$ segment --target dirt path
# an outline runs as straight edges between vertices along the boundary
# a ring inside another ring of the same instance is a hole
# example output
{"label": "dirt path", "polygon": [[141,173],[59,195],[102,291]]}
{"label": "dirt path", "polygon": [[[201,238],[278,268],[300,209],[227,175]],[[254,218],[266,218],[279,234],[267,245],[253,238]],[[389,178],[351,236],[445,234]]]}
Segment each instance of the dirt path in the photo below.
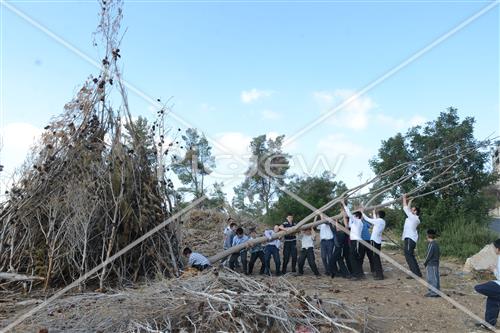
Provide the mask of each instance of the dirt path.
{"label": "dirt path", "polygon": [[[301,276],[288,275],[284,276],[295,284],[301,286],[308,293],[312,295],[317,294],[321,297],[334,297],[350,305],[365,309],[370,313],[378,318],[369,319],[378,332],[480,332],[474,326],[474,321],[467,315],[442,298],[428,298],[423,296],[428,290],[414,279],[408,280],[403,272],[383,260],[386,280],[376,281],[367,272],[367,279],[360,281],[351,281],[341,278],[333,279],[325,275],[315,277],[306,265],[305,274]],[[473,286],[478,282],[462,274],[460,265],[448,262],[441,262],[441,290],[482,319],[486,299],[474,292]],[[405,264],[404,256],[392,251],[387,253],[401,264]],[[322,266],[318,259],[319,252],[316,257],[318,266],[322,273]],[[365,260],[364,271],[369,271],[367,260]]]}

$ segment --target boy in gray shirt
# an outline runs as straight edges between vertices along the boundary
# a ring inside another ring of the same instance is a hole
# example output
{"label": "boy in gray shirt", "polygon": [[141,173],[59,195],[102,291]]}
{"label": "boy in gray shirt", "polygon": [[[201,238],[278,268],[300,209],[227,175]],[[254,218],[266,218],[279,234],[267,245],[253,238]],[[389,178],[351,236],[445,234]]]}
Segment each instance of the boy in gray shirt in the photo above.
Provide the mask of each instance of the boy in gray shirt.
{"label": "boy in gray shirt", "polygon": [[[439,290],[440,290],[439,262],[440,256],[440,251],[439,246],[435,240],[437,236],[436,231],[432,229],[427,229],[427,237],[428,245],[426,258],[424,262],[424,266],[426,267],[427,275],[427,282],[434,287]],[[427,297],[441,297],[434,291],[430,289],[424,296]]]}

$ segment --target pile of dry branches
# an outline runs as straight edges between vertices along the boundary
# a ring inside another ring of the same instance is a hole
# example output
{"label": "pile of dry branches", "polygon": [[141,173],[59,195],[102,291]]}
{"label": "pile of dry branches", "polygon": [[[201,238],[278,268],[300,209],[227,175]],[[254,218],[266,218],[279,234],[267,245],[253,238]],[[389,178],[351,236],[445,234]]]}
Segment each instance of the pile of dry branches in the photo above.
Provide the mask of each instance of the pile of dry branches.
{"label": "pile of dry branches", "polygon": [[69,332],[216,332],[220,331],[233,332],[355,332],[359,322],[366,329],[364,321],[365,312],[353,309],[333,299],[321,299],[316,296],[310,296],[295,287],[284,278],[261,281],[243,276],[228,270],[217,271],[214,270],[186,278],[164,280],[140,289],[130,289],[104,294],[84,294],[71,296],[51,303],[45,311],[36,314],[23,324],[21,328],[27,331],[46,328],[50,330]]}
{"label": "pile of dry branches", "polygon": [[[168,130],[164,122],[167,106],[158,111],[156,120],[150,127],[144,119],[133,122],[119,68],[120,54],[118,33],[122,16],[120,1],[102,1],[102,13],[98,32],[105,46],[101,72],[97,77],[90,77],[71,102],[67,103],[62,114],[47,125],[39,143],[17,177],[6,200],[0,208],[0,271],[44,277],[45,286],[67,284],[82,276],[171,215],[175,202],[172,182],[165,175],[167,158],[172,145],[164,141]],[[179,247],[176,232],[176,223],[171,223],[168,227],[157,233],[112,263],[103,267],[93,278],[103,289],[108,282],[124,282],[157,275],[173,276],[177,274]],[[119,97],[120,104],[116,109],[111,102],[111,94]]]}

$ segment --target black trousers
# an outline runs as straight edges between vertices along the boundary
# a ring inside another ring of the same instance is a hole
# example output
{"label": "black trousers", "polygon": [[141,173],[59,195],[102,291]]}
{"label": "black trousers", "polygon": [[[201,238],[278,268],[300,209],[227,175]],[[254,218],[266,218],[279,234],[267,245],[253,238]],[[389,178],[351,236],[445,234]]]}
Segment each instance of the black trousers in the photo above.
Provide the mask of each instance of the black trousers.
{"label": "black trousers", "polygon": [[285,240],[284,242],[283,251],[283,264],[282,273],[285,274],[287,270],[287,267],[291,256],[292,272],[296,272],[297,261],[297,251],[296,240],[290,241]]}
{"label": "black trousers", "polygon": [[260,274],[264,274],[266,265],[265,264],[265,258],[264,251],[257,251],[259,252],[255,252],[251,253],[250,260],[248,266],[248,274],[250,275],[252,274],[254,265],[257,259],[259,259],[261,263]]}
{"label": "black trousers", "polygon": [[420,277],[422,277],[422,273],[421,272],[417,261],[415,257],[415,254],[416,242],[409,238],[405,238],[404,241],[404,252],[405,258],[410,270],[416,275]]}
{"label": "black trousers", "polygon": [[239,257],[241,261],[243,272],[243,273],[247,274],[247,251],[245,250],[243,250],[238,253],[233,253],[230,258],[229,263],[229,268],[233,270],[234,270],[235,267],[237,263]]}
{"label": "black trousers", "polygon": [[315,262],[314,248],[311,247],[306,249],[302,247],[301,253],[299,258],[298,267],[299,274],[303,274],[303,270],[306,258],[311,269],[315,275],[319,275],[319,272]]}
{"label": "black trousers", "polygon": [[476,292],[487,296],[485,315],[485,321],[494,326],[496,325],[498,316],[500,311],[500,287],[495,281],[490,281],[485,283],[477,285],[475,287]]}
{"label": "black trousers", "polygon": [[353,277],[363,277],[364,275],[362,264],[363,258],[365,253],[365,248],[362,244],[355,240],[351,240],[350,249],[350,258],[352,270],[351,272]]}
{"label": "black trousers", "polygon": [[265,272],[267,275],[271,275],[270,264],[271,258],[272,256],[275,263],[276,271],[276,275],[280,275],[280,261],[279,250],[276,246],[272,245],[267,245],[264,249],[265,261]]}
{"label": "black trousers", "polygon": [[207,264],[203,265],[195,264],[193,265],[192,266],[192,267],[198,269],[196,270],[202,271],[209,268],[211,266]]}
{"label": "black trousers", "polygon": [[[383,269],[382,267],[380,255],[368,248],[366,248],[366,253],[368,257],[370,264],[370,269],[374,276],[375,277],[379,278],[383,278]],[[381,249],[381,244],[376,243],[375,241],[371,240],[370,242],[371,246],[380,251]]]}
{"label": "black trousers", "polygon": [[348,251],[348,246],[346,250],[345,250],[344,245],[338,245],[340,246],[335,246],[334,249],[332,258],[330,272],[331,270],[332,277],[339,275],[343,277],[347,277],[351,274],[345,262],[344,253],[344,251]]}

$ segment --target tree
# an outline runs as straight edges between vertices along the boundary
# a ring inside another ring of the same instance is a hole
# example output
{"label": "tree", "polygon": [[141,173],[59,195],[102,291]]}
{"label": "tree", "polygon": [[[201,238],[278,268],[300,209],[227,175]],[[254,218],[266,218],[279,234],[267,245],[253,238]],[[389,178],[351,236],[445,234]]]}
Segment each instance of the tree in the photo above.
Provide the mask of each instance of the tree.
{"label": "tree", "polygon": [[279,136],[274,139],[265,137],[267,135],[261,135],[252,139],[250,146],[252,154],[250,160],[250,166],[246,173],[246,177],[242,185],[238,190],[241,192],[237,197],[240,205],[245,203],[241,199],[241,193],[244,193],[253,206],[256,195],[262,203],[264,211],[268,212],[272,200],[279,191],[279,187],[285,184],[286,174],[289,168],[289,161],[290,155],[283,153],[282,148],[284,135]]}
{"label": "tree", "polygon": [[211,190],[210,197],[205,202],[205,206],[210,208],[214,208],[220,211],[224,211],[226,202],[227,202],[226,195],[224,191],[223,192],[224,183],[222,182],[215,182],[213,185],[212,192]]}
{"label": "tree", "polygon": [[[473,135],[475,121],[473,117],[466,117],[463,121],[459,118],[456,108],[451,107],[439,115],[437,119],[422,126],[413,127],[404,135],[399,133],[393,137],[383,142],[377,156],[370,161],[371,168],[378,175],[407,162],[418,161],[432,153],[440,152],[441,159],[435,162],[436,171],[432,169],[424,173],[416,172],[410,181],[400,186],[395,186],[390,192],[391,197],[396,197],[422,184],[429,182],[437,174],[440,167],[452,164],[447,173],[450,179],[468,178],[464,182],[436,192],[419,200],[418,204],[424,211],[423,227],[432,227],[442,231],[446,223],[451,223],[458,218],[464,218],[470,221],[486,221],[490,203],[486,198],[483,189],[494,182],[496,177],[487,170],[487,163],[489,159],[489,153],[478,148],[478,142]],[[384,178],[375,186],[383,186],[395,180],[400,175],[396,174]],[[426,188],[430,191],[441,186],[439,181]],[[462,163],[449,163],[458,156]],[[448,156],[451,150],[455,156]],[[411,163],[408,168],[416,168]]]}
{"label": "tree", "polygon": [[181,136],[185,145],[180,147],[185,149],[185,153],[183,158],[173,157],[173,164],[171,168],[184,185],[189,185],[190,188],[178,189],[182,191],[192,193],[197,199],[205,194],[205,186],[204,181],[206,176],[210,174],[212,169],[215,168],[215,159],[212,155],[212,149],[204,135],[200,135],[196,129],[191,128],[186,130],[185,135]]}
{"label": "tree", "polygon": [[[317,208],[321,207],[348,189],[342,181],[334,180],[335,176],[328,172],[324,172],[321,176],[303,177],[296,176],[291,180],[287,186],[288,189],[312,205]],[[285,192],[280,192],[278,196],[278,200],[272,205],[266,217],[266,222],[271,223],[278,223],[285,217],[288,212],[294,214],[296,221],[300,220],[310,214],[311,210],[298,202]],[[335,215],[339,212],[338,206],[324,212],[328,215]]]}

